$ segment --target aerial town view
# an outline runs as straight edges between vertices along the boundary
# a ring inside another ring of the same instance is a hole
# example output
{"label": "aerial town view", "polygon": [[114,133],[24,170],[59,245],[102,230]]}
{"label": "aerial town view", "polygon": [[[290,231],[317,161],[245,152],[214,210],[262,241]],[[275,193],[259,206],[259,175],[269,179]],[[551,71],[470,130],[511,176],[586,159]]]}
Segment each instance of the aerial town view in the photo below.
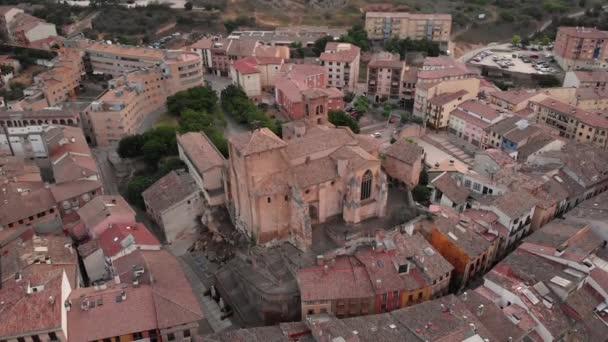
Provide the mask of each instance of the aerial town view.
{"label": "aerial town view", "polygon": [[249,342],[607,342],[608,333],[608,0],[0,0],[0,342]]}

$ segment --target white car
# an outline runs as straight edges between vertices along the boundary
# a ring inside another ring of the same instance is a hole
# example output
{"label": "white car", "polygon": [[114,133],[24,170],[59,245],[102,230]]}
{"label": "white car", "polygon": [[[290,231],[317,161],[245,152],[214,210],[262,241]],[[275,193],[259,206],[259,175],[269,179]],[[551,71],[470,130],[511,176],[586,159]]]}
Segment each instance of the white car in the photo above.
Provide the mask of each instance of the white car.
{"label": "white car", "polygon": [[375,138],[381,138],[382,136],[383,135],[379,132],[376,132],[369,135]]}

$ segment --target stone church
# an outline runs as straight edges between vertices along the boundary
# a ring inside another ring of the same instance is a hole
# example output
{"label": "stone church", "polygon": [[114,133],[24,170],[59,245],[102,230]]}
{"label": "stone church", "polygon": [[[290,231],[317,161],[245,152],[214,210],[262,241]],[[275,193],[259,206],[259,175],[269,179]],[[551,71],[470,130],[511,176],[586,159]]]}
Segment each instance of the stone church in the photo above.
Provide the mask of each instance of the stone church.
{"label": "stone church", "polygon": [[385,216],[388,192],[386,176],[381,169],[377,141],[369,136],[354,134],[350,129],[343,127],[335,128],[321,125],[306,128],[304,132],[288,140],[281,139],[270,130],[263,128],[231,137],[229,141],[230,156],[225,186],[229,210],[236,227],[248,234],[256,243],[263,244],[276,240],[288,240],[302,250],[307,250],[312,242],[312,225],[325,222],[332,217],[340,216],[346,224],[355,224],[369,218]]}

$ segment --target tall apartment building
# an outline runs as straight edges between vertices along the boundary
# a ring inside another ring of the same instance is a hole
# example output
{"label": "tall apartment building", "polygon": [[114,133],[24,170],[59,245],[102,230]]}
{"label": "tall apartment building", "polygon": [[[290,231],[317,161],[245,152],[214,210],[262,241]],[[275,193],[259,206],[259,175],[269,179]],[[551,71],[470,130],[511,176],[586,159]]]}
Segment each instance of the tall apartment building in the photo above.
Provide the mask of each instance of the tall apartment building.
{"label": "tall apartment building", "polygon": [[559,27],[554,45],[554,55],[557,62],[565,71],[581,69],[608,69],[608,32],[601,31],[595,28],[581,27]]}
{"label": "tall apartment building", "polygon": [[447,14],[427,14],[403,12],[366,12],[365,28],[368,33],[368,37],[373,40],[385,40],[394,37],[402,39],[409,38],[415,40],[425,39],[431,41],[440,43],[440,46],[445,49],[450,39],[452,19],[451,15]]}
{"label": "tall apartment building", "polygon": [[90,140],[100,146],[110,146],[116,144],[123,136],[135,133],[147,115],[163,106],[168,96],[189,88],[203,85],[202,70],[200,59],[195,53],[179,51],[169,51],[159,66],[134,71],[110,81],[110,88],[91,104],[84,112],[84,121],[83,125],[89,128],[93,135]]}
{"label": "tall apartment building", "polygon": [[367,94],[372,100],[377,102],[385,100],[394,101],[412,97],[415,87],[417,76],[417,69],[412,67],[406,66],[405,62],[399,60],[399,57],[394,55],[380,54],[373,57],[368,65],[367,72]]}
{"label": "tall apartment building", "polygon": [[559,131],[559,135],[568,139],[581,143],[589,143],[599,147],[606,148],[608,145],[608,119],[596,114],[558,101],[550,98],[546,98],[541,101],[531,101],[529,105],[535,112],[537,122],[544,123]]}
{"label": "tall apartment building", "polygon": [[320,55],[321,65],[325,68],[328,78],[327,82],[328,86],[332,86],[344,91],[354,92],[355,90],[359,75],[360,53],[360,48],[354,45],[347,43],[328,42],[325,47],[325,51]]}

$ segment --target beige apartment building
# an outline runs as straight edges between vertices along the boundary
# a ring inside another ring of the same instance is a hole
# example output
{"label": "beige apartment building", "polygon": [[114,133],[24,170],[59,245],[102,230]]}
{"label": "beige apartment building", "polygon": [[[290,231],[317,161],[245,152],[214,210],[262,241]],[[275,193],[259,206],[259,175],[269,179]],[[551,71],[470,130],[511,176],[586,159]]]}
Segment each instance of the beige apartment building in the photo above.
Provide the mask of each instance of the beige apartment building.
{"label": "beige apartment building", "polygon": [[201,60],[195,52],[168,52],[161,65],[134,71],[110,81],[110,88],[91,104],[84,112],[83,126],[94,133],[91,140],[99,146],[111,146],[117,144],[120,139],[127,135],[136,133],[146,116],[162,107],[165,103],[168,96],[189,88],[203,85]]}
{"label": "beige apartment building", "polygon": [[551,98],[546,98],[540,101],[531,101],[529,106],[536,114],[536,121],[547,125],[557,130],[561,136],[579,143],[589,143],[602,148],[606,148],[608,144],[608,119],[594,113],[563,103]]}
{"label": "beige apartment building", "polygon": [[[425,119],[426,122],[429,118],[427,116],[433,108],[429,106],[429,102],[433,97],[448,93],[455,93],[460,91],[464,91],[468,94],[464,98],[464,100],[474,98],[478,95],[480,86],[480,80],[477,78],[469,78],[465,79],[450,80],[437,83],[423,83],[417,82],[415,95],[413,113],[415,115]],[[442,121],[444,124],[438,125],[441,127],[446,127],[449,119],[449,114],[446,114]]]}
{"label": "beige apartment building", "polygon": [[344,91],[354,92],[355,90],[359,75],[360,55],[360,48],[354,45],[347,43],[328,42],[325,47],[325,51],[320,56],[321,64],[325,69],[328,77],[327,82],[328,86],[337,88]]}
{"label": "beige apartment building", "polygon": [[452,19],[451,15],[447,14],[427,14],[403,12],[366,12],[365,28],[370,39],[375,40],[385,40],[394,37],[402,39],[409,38],[415,40],[425,39],[440,43],[440,46],[445,49],[450,39]]}
{"label": "beige apartment building", "polygon": [[109,74],[115,77],[127,72],[149,67],[160,64],[164,61],[164,51],[156,49],[119,45],[114,45],[102,43],[94,43],[85,49],[86,55],[85,59],[87,70],[99,74]]}

